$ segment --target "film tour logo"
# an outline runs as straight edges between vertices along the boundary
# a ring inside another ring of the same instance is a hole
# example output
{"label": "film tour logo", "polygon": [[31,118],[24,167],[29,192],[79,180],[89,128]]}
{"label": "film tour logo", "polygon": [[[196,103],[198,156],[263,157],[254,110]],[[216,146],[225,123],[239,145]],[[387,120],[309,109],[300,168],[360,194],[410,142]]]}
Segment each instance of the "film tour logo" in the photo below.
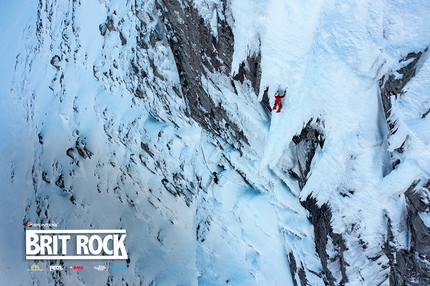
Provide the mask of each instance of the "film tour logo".
{"label": "film tour logo", "polygon": [[83,260],[110,259],[114,259],[119,260],[128,258],[124,242],[127,235],[125,230],[34,230],[26,229],[26,260],[51,260],[55,259],[70,260],[74,260],[78,259]]}
{"label": "film tour logo", "polygon": [[27,223],[27,227],[31,228],[34,227],[46,227],[53,228],[51,227],[56,227],[59,225],[56,223],[34,223],[30,221],[30,222]]}

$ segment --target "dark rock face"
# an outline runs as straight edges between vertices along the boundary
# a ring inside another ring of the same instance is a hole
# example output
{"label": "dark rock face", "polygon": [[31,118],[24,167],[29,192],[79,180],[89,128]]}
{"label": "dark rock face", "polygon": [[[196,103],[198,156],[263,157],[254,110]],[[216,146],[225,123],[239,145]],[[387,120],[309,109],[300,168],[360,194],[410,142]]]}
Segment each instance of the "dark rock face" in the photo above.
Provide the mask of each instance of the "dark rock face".
{"label": "dark rock face", "polygon": [[430,213],[430,203],[428,200],[430,197],[430,181],[428,181],[423,187],[418,190],[409,190],[405,193],[408,213],[410,225],[411,239],[411,250],[415,251],[424,257],[428,257],[430,260],[430,229],[423,222],[418,213],[419,212],[426,213]]}
{"label": "dark rock face", "polygon": [[[319,256],[323,270],[319,273],[312,273],[322,278],[326,285],[345,285],[348,281],[346,270],[347,263],[345,262],[344,251],[348,250],[342,235],[334,232],[331,224],[332,218],[332,212],[329,204],[326,203],[318,207],[317,200],[310,195],[305,200],[301,201],[302,206],[309,211],[309,220],[314,227],[314,231],[316,251]],[[325,140],[324,129],[324,122],[319,118],[316,119],[310,119],[301,132],[293,137],[292,141],[295,145],[295,155],[296,159],[295,166],[288,169],[289,175],[297,181],[301,190],[306,184],[311,167],[311,163],[318,148],[323,148]],[[303,265],[300,268],[290,254],[290,270],[295,278],[298,272],[300,281],[294,281],[295,285],[308,285]],[[334,265],[338,265],[336,271],[342,275],[338,278],[332,273]],[[336,253],[329,254],[327,249],[330,249]],[[332,265],[329,269],[329,264]]]}
{"label": "dark rock face", "polygon": [[[189,111],[187,115],[200,124],[203,128],[217,136],[220,136],[228,142],[232,139],[249,143],[242,131],[228,116],[224,108],[220,105],[215,104],[208,93],[203,87],[201,80],[201,76],[208,76],[208,73],[215,72],[220,72],[226,75],[230,74],[234,43],[234,39],[232,31],[226,20],[222,19],[218,15],[218,33],[217,38],[213,35],[196,9],[192,6],[182,7],[180,1],[174,0],[162,1],[164,7],[159,8],[166,24],[169,44],[173,53],[180,78],[182,92],[186,98],[186,103]],[[224,11],[226,9],[224,1]],[[221,16],[225,19],[225,14]]]}
{"label": "dark rock face", "polygon": [[300,134],[294,136],[292,140],[295,145],[295,151],[297,160],[295,167],[288,169],[288,173],[295,179],[297,180],[299,185],[300,189],[302,189],[306,183],[308,174],[310,170],[311,166],[310,166],[316,150],[318,147],[323,148],[325,138],[323,132],[323,122],[319,118],[315,120],[310,119],[306,125],[302,130]]}
{"label": "dark rock face", "polygon": [[[310,213],[309,219],[314,226],[314,230],[316,249],[322,263],[323,271],[320,275],[326,285],[344,285],[348,280],[346,273],[345,263],[343,253],[347,248],[341,234],[334,233],[331,225],[332,213],[328,205],[324,204],[319,208],[317,204],[316,199],[309,196],[306,200],[301,202],[302,204]],[[342,278],[341,281],[337,281],[328,267],[329,262],[336,262],[339,266],[339,270],[342,274]],[[331,238],[333,246],[337,253],[332,259],[327,252],[327,248],[329,243],[329,238]]]}
{"label": "dark rock face", "polygon": [[[344,240],[341,234],[334,233],[331,225],[332,213],[329,205],[325,204],[318,206],[316,199],[308,195],[305,201],[300,201],[304,208],[308,210],[310,214],[308,218],[314,227],[315,243],[317,252],[320,258],[323,269],[318,275],[323,280],[326,285],[345,285],[348,281],[343,253],[347,248]],[[296,161],[296,166],[287,170],[289,174],[298,181],[300,190],[306,185],[308,175],[311,169],[311,164],[317,148],[323,148],[325,139],[324,132],[324,125],[322,119],[310,119],[299,135],[294,136],[292,140],[295,145]],[[290,268],[294,278],[297,271],[300,281],[294,281],[294,285],[307,285],[307,281],[303,269],[303,265],[299,268],[293,256],[289,254]],[[328,266],[329,262],[331,263],[336,262],[342,277],[339,281],[334,277]],[[336,252],[335,256],[330,256],[327,252],[329,243]]]}
{"label": "dark rock face", "polygon": [[[416,182],[406,190],[404,195],[406,200],[407,216],[406,226],[410,242],[407,249],[399,249],[395,247],[395,241],[390,218],[387,217],[387,240],[384,248],[384,252],[389,259],[389,263],[391,267],[389,280],[391,285],[430,285],[430,269],[429,265],[430,249],[429,243],[430,239],[430,228],[426,227],[418,212],[426,213],[430,212],[429,195],[430,180],[425,183]],[[388,127],[390,132],[389,137],[397,132],[396,122],[393,122],[391,115],[391,106],[392,100],[396,100],[404,95],[404,87],[415,75],[419,66],[421,57],[429,50],[425,48],[424,52],[410,53],[399,63],[405,62],[405,65],[395,72],[401,75],[401,78],[392,74],[382,77],[380,81],[381,93],[381,97]],[[402,145],[391,153],[393,168],[401,163],[399,157],[404,151],[405,141]],[[425,118],[429,112],[422,114],[421,118]]]}
{"label": "dark rock face", "polygon": [[418,188],[416,184],[412,185],[405,194],[407,207],[408,217],[407,224],[410,241],[410,245],[409,249],[396,249],[389,243],[393,241],[391,230],[390,220],[388,220],[388,239],[384,250],[390,260],[391,269],[390,276],[390,285],[430,285],[430,247],[429,243],[430,239],[430,228],[425,225],[418,212],[427,213],[430,211],[430,204],[428,200],[430,197],[430,180],[422,188]]}
{"label": "dark rock face", "polygon": [[268,111],[270,113],[272,109],[272,105],[271,107],[268,94],[269,89],[270,88],[266,87],[263,93],[263,97],[262,98],[261,103]]}
{"label": "dark rock face", "polygon": [[[290,268],[290,271],[293,277],[295,277],[295,275],[298,271],[298,274],[300,281],[299,281],[301,286],[305,286],[308,284],[307,281],[305,272],[302,264],[300,268],[297,268],[297,263],[294,257],[293,253],[290,252],[288,255],[288,259]],[[294,286],[299,286],[298,281],[295,281],[297,280],[293,278],[293,280]]]}
{"label": "dark rock face", "polygon": [[[408,82],[414,77],[420,64],[422,56],[428,51],[428,47],[424,51],[416,53],[409,53],[406,57],[399,61],[400,63],[404,63],[404,66],[396,71],[401,77],[395,75],[394,72],[388,75],[384,75],[379,82],[381,93],[380,92],[381,98],[390,136],[396,133],[398,128],[395,121],[390,117],[391,115],[392,100],[395,100],[401,97],[404,93],[403,89]],[[404,153],[403,146],[407,139],[406,139],[402,146],[401,146],[391,153],[392,163],[392,169],[400,163],[398,154]],[[424,119],[430,111],[430,110],[421,115]]]}
{"label": "dark rock face", "polygon": [[405,58],[400,61],[400,63],[405,62],[409,62],[404,66],[396,71],[403,77],[397,78],[393,73],[387,76],[383,76],[380,80],[381,97],[384,110],[387,121],[389,125],[389,129],[392,135],[396,132],[395,127],[395,122],[392,122],[389,120],[391,112],[391,100],[392,96],[395,99],[403,94],[403,89],[409,80],[415,76],[418,63],[420,59],[424,52],[417,52],[419,53],[409,53]]}
{"label": "dark rock face", "polygon": [[241,63],[238,73],[232,78],[243,83],[245,79],[248,79],[251,83],[252,86],[254,90],[257,95],[259,94],[259,90],[261,78],[261,65],[260,67],[261,59],[261,54],[257,54],[257,55],[248,56],[247,61]]}

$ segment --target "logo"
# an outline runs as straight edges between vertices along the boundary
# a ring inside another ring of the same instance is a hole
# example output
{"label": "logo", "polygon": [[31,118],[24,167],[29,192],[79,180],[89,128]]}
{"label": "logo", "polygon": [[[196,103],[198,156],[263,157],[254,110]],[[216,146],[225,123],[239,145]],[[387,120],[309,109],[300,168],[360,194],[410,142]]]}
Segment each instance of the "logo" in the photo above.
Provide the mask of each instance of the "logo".
{"label": "logo", "polygon": [[31,221],[26,224],[28,226],[26,227],[32,228],[33,226],[36,227],[46,227],[53,228],[51,227],[56,227],[59,225],[56,223],[32,223]]}
{"label": "logo", "polygon": [[41,269],[37,264],[33,264],[29,267],[31,268],[26,271],[33,271],[31,272],[38,271],[43,271],[43,269]]}
{"label": "logo", "polygon": [[50,265],[50,271],[64,270],[63,266],[59,265]]}
{"label": "logo", "polygon": [[68,268],[75,270],[84,270],[84,266],[80,266],[74,265],[75,266],[71,266]]}
{"label": "logo", "polygon": [[118,266],[113,265],[111,268],[113,270],[127,270],[127,266],[125,265],[116,265]]}
{"label": "logo", "polygon": [[[26,260],[52,260],[56,259],[69,260],[88,260],[127,259],[128,257],[124,242],[127,235],[125,229],[115,230],[44,230],[38,229],[34,230],[26,229]],[[37,226],[35,223],[33,226]]]}
{"label": "logo", "polygon": [[102,271],[107,271],[107,267],[103,265],[99,265],[96,267],[94,267],[95,270]]}

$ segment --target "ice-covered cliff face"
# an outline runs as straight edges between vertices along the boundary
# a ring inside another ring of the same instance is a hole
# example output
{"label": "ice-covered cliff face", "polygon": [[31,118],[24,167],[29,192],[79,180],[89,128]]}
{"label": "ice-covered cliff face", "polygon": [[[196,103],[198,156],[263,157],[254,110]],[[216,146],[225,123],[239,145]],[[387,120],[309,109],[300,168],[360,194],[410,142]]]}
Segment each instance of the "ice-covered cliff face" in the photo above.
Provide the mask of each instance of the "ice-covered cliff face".
{"label": "ice-covered cliff face", "polygon": [[[2,85],[3,101],[1,153],[3,200],[0,208],[9,232],[0,235],[0,282],[6,285],[84,285],[100,283],[110,285],[423,285],[430,284],[429,260],[429,152],[430,68],[428,58],[430,4],[425,1],[280,1],[219,0],[205,1],[168,0],[128,1],[88,0],[82,1],[42,0],[37,4],[4,4],[2,26],[11,25],[6,36],[13,40],[10,46],[2,45]],[[129,260],[88,262],[39,261],[42,272],[26,271],[34,261],[24,261],[23,235],[27,221],[58,224],[59,229],[126,229]],[[282,113],[271,113],[272,93],[289,86]],[[85,271],[47,271],[50,265],[85,264]],[[128,265],[126,271],[115,271],[109,266],[121,264]],[[96,265],[105,265],[109,271],[93,270]],[[219,183],[214,185],[212,172],[218,172]],[[17,21],[8,14],[21,16]]]}

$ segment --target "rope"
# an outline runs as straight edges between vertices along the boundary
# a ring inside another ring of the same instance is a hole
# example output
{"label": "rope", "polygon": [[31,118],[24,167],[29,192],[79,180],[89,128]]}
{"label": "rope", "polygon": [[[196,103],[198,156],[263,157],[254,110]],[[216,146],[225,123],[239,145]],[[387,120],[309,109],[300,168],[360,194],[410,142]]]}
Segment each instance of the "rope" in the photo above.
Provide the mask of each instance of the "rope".
{"label": "rope", "polygon": [[230,180],[228,177],[222,174],[217,175],[220,177],[223,177],[227,180],[233,183],[238,186],[242,186],[240,183]]}

